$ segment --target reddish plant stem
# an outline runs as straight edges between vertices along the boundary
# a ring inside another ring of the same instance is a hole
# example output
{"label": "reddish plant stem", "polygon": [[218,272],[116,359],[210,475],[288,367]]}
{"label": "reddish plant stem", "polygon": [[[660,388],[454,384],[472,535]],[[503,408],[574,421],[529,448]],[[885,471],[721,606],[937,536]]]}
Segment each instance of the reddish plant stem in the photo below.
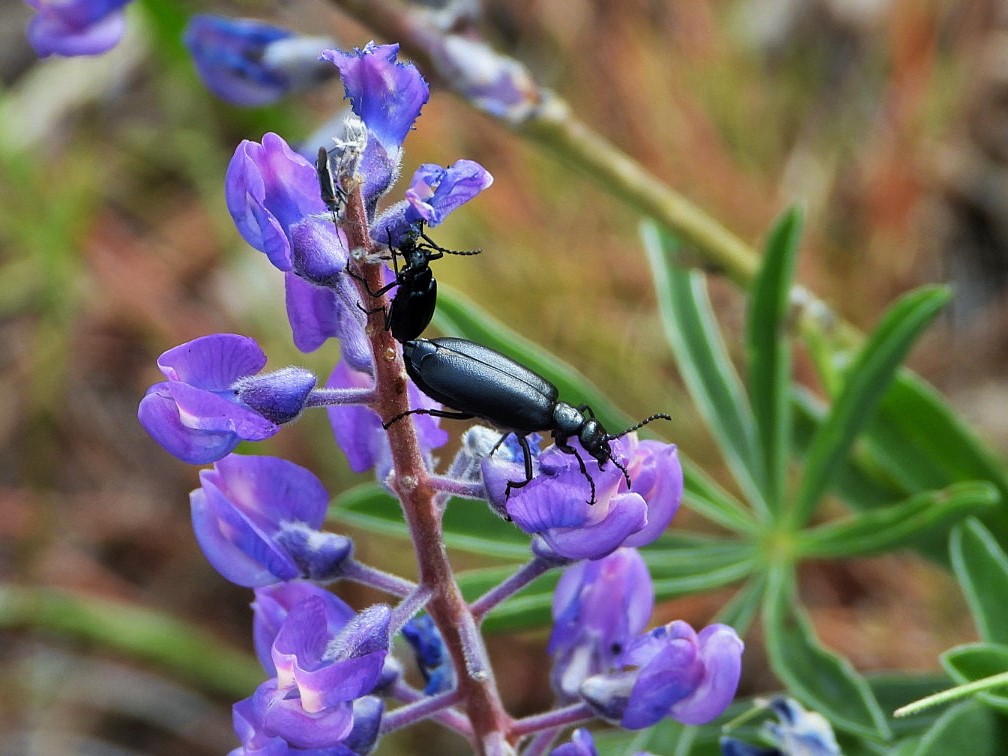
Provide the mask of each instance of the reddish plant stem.
{"label": "reddish plant stem", "polygon": [[[508,752],[500,746],[512,722],[502,704],[491,667],[486,661],[486,652],[472,616],[454,578],[444,545],[440,513],[436,505],[436,494],[421,453],[413,423],[405,419],[387,428],[395,470],[390,485],[399,497],[406,522],[411,532],[418,563],[420,583],[433,589],[433,597],[426,608],[441,633],[455,667],[461,701],[472,724],[474,746],[481,754]],[[384,328],[383,313],[380,309],[370,315],[367,330],[375,358],[376,395],[372,408],[383,418],[391,418],[408,411],[407,378],[401,353],[390,332]],[[369,236],[367,220],[360,189],[350,192],[343,225],[351,250],[363,249],[370,255],[380,251]],[[364,285],[374,292],[383,286],[379,265],[359,265],[351,260],[364,283],[358,280],[362,302],[371,299]]]}

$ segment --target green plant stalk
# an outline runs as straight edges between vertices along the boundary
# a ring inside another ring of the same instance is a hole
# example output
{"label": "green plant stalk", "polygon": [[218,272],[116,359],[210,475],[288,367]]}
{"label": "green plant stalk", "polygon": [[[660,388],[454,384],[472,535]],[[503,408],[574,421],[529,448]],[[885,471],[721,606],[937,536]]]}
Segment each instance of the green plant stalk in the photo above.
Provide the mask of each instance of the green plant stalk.
{"label": "green plant stalk", "polygon": [[918,700],[897,709],[893,713],[893,717],[902,717],[915,714],[925,709],[960,699],[973,694],[985,692],[1008,684],[1008,672],[1004,672],[945,690]]}

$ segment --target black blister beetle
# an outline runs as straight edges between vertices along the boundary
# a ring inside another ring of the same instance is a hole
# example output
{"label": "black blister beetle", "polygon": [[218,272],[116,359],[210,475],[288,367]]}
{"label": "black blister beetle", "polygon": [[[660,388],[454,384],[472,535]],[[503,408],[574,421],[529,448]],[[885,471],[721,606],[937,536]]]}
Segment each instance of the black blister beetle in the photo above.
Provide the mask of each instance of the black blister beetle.
{"label": "black blister beetle", "polygon": [[569,444],[569,439],[576,438],[602,469],[605,462],[610,461],[621,471],[629,487],[631,483],[627,469],[614,458],[610,442],[656,419],[671,419],[667,414],[655,414],[618,434],[609,434],[587,405],[575,406],[559,400],[559,391],[554,384],[525,366],[488,347],[465,339],[445,338],[409,340],[402,344],[406,371],[421,391],[452,410],[411,410],[383,423],[385,428],[409,414],[424,414],[457,419],[482,419],[500,429],[505,436],[514,433],[523,451],[525,481],[507,483],[505,498],[514,489],[528,484],[533,478],[531,451],[526,437],[533,432],[550,432],[557,448],[575,457],[591,489],[590,505],[595,502],[595,484],[577,450]]}
{"label": "black blister beetle", "polygon": [[[385,327],[397,341],[406,342],[417,338],[428,326],[436,309],[437,283],[430,268],[430,262],[440,259],[446,254],[465,256],[479,254],[482,250],[450,250],[437,245],[423,230],[423,222],[419,221],[404,237],[397,248],[389,244],[395,277],[394,281],[376,291],[367,290],[372,297],[380,297],[394,287],[398,288],[385,315]],[[364,280],[349,270],[349,261],[347,271],[360,281]],[[399,255],[403,258],[404,263],[401,268],[398,263]]]}
{"label": "black blister beetle", "polygon": [[319,147],[315,166],[319,184],[321,198],[326,207],[332,214],[333,222],[336,223],[342,208],[347,203],[347,194],[337,183],[330,164],[330,151],[324,147]]}

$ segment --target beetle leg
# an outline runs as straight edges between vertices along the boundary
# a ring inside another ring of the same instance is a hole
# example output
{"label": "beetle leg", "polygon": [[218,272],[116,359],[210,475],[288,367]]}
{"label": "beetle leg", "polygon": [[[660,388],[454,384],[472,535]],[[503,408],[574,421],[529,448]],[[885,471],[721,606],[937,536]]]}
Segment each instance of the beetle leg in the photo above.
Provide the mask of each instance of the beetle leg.
{"label": "beetle leg", "polygon": [[572,454],[577,459],[581,473],[586,478],[589,483],[591,493],[590,498],[587,502],[590,506],[594,505],[596,498],[596,489],[594,481],[588,472],[583,459],[576,449],[565,442],[555,438],[555,445],[562,451],[568,454]]}
{"label": "beetle leg", "polygon": [[456,419],[462,420],[473,419],[475,416],[469,413],[431,409],[412,409],[395,416],[389,420],[382,423],[383,429],[387,429],[392,425],[402,419],[410,415],[419,414],[428,415],[441,418]]}
{"label": "beetle leg", "polygon": [[[505,490],[505,502],[509,497],[512,489],[523,487],[533,480],[532,457],[531,452],[526,436],[515,433],[516,437],[523,453],[523,459],[526,479],[521,482],[508,481]],[[506,438],[510,434],[505,434],[502,438],[498,445]]]}
{"label": "beetle leg", "polygon": [[399,277],[397,271],[396,280],[376,291],[372,291],[369,287],[364,277],[351,270],[349,258],[346,265],[346,273],[356,280],[362,283],[368,294],[373,297],[380,297],[399,284]]}

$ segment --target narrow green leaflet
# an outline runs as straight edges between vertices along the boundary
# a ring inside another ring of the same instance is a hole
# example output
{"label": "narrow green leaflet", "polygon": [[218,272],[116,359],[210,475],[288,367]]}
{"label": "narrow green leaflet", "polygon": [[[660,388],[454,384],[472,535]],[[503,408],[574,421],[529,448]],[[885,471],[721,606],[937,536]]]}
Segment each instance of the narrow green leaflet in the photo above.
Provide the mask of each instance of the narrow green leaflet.
{"label": "narrow green leaflet", "polygon": [[845,376],[844,386],[811,441],[801,482],[791,519],[797,525],[806,523],[830,481],[834,467],[847,456],[855,437],[865,428],[882,397],[916,339],[948,300],[950,291],[942,287],[924,287],[906,295],[890,308],[880,324],[865,343]]}
{"label": "narrow green leaflet", "polygon": [[[972,479],[986,479],[996,484],[1008,500],[1008,474],[1003,463],[994,457],[934,388],[909,371],[901,370],[889,391],[884,395],[875,418],[864,435],[871,451],[889,470],[914,483],[920,488],[927,488],[929,481],[939,481],[936,486],[943,486],[956,481]],[[1004,548],[1008,545],[1008,518],[1001,516],[988,516],[984,522]]]}
{"label": "narrow green leaflet", "polygon": [[945,652],[940,658],[943,667],[956,684],[965,684],[985,681],[990,685],[990,689],[978,694],[981,701],[1007,715],[1008,712],[1008,646],[988,643],[977,643],[955,647]]}
{"label": "narrow green leaflet", "polygon": [[847,660],[829,651],[820,645],[808,618],[799,605],[790,568],[779,566],[769,573],[764,608],[764,631],[772,669],[790,691],[805,704],[826,716],[834,726],[863,737],[888,740],[892,736],[887,721],[866,680],[856,672]]}
{"label": "narrow green leaflet", "polygon": [[753,575],[728,603],[723,606],[715,617],[714,621],[732,626],[740,636],[744,636],[758,613],[763,597],[765,585],[765,578],[761,575]]}
{"label": "narrow green leaflet", "polygon": [[912,756],[949,756],[949,754],[969,754],[969,756],[996,756],[1004,753],[1005,733],[990,710],[975,702],[969,701],[960,704],[946,711],[923,736]]}
{"label": "narrow green leaflet", "polygon": [[[877,460],[862,453],[859,445],[855,445],[852,454],[834,466],[830,481],[831,486],[846,503],[856,510],[863,510],[881,506],[888,506],[893,502],[903,499],[916,491],[898,483]],[[794,384],[792,388],[794,448],[802,460],[811,441],[828,412],[828,407],[803,387]]]}
{"label": "narrow green leaflet", "polygon": [[791,351],[787,331],[787,320],[790,303],[790,289],[793,278],[802,223],[800,210],[793,208],[784,214],[773,230],[766,245],[763,261],[752,287],[746,329],[746,342],[749,395],[753,411],[757,442],[757,459],[763,465],[764,495],[771,510],[779,511],[782,505],[788,463],[791,425],[790,416]]}
{"label": "narrow green leaflet", "polygon": [[0,628],[29,627],[58,633],[95,644],[104,649],[125,654],[131,658],[155,665],[173,675],[191,680],[204,691],[232,697],[247,696],[265,678],[261,668],[250,653],[242,653],[212,637],[196,627],[164,613],[130,604],[102,599],[94,595],[47,588],[24,588],[8,586],[0,588]]}
{"label": "narrow green leaflet", "polygon": [[983,640],[993,643],[1008,644],[1008,558],[987,529],[977,520],[971,518],[956,528],[953,532],[950,543],[951,560],[954,573],[969,605],[980,636]]}
{"label": "narrow green leaflet", "polygon": [[703,471],[682,454],[680,449],[680,461],[683,467],[684,477],[684,498],[686,505],[693,511],[728,530],[753,535],[759,531],[759,525],[752,513],[721,487]]}
{"label": "narrow green leaflet", "polygon": [[990,507],[1000,502],[1000,494],[994,485],[979,481],[958,484],[939,491],[931,491],[917,495],[904,502],[854,515],[845,520],[802,531],[798,535],[800,553],[806,558],[846,558],[878,553],[906,545],[913,545],[923,533],[956,523],[965,516]]}
{"label": "narrow green leaflet", "polygon": [[734,477],[749,500],[764,513],[767,509],[756,474],[756,435],[751,412],[741,383],[728,355],[707,296],[704,276],[675,265],[677,242],[652,223],[643,223],[642,228],[643,242],[652,271],[664,331],[676,357],[677,365],[691,396],[712,432]]}

